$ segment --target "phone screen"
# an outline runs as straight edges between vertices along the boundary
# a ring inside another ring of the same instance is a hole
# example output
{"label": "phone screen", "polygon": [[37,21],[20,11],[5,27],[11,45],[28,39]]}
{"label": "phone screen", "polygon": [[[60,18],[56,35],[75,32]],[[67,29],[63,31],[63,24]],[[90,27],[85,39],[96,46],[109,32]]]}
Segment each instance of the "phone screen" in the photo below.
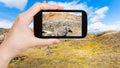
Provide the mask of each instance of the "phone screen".
{"label": "phone screen", "polygon": [[42,36],[81,36],[82,34],[82,13],[80,12],[42,12],[43,15],[42,20]]}
{"label": "phone screen", "polygon": [[35,22],[35,34],[37,37],[48,38],[79,38],[77,37],[81,38],[85,37],[87,33],[87,18],[86,14],[82,11],[72,10],[43,10],[41,11],[37,14],[36,15],[34,18]]}

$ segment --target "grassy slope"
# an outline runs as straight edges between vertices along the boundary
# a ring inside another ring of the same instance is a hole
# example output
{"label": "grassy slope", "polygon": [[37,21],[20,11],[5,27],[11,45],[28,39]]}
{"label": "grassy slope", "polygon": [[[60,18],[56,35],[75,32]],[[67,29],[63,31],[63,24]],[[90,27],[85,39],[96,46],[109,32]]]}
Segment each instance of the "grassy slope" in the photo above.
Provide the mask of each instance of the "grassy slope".
{"label": "grassy slope", "polygon": [[[118,60],[120,55],[119,54],[120,50],[120,46],[116,47],[110,46],[107,44],[102,43],[104,42],[94,41],[96,40],[84,41],[79,41],[73,40],[75,41],[71,40],[73,41],[63,41],[59,44],[53,45],[51,47],[52,53],[49,55],[45,55],[46,47],[37,47],[28,49],[27,51],[19,55],[20,56],[26,56],[25,60],[15,60],[14,62],[10,63],[9,68],[118,68],[120,65],[120,60]],[[88,39],[90,39],[94,37],[94,35],[91,35],[87,36]]]}

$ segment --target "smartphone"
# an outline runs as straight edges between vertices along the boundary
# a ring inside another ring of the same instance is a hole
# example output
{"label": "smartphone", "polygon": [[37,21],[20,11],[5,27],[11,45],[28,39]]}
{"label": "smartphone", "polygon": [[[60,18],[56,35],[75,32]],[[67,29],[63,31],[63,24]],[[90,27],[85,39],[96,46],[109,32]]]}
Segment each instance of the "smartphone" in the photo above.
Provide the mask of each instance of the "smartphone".
{"label": "smartphone", "polygon": [[34,35],[39,38],[84,38],[87,34],[87,13],[85,11],[81,10],[41,10],[41,11],[37,13],[34,17]]}

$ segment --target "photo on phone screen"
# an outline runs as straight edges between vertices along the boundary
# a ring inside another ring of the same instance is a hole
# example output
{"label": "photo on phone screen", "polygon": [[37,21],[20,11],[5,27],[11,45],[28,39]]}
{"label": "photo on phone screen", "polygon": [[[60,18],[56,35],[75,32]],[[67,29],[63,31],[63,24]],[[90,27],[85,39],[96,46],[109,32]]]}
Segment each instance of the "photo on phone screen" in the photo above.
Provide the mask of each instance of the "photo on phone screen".
{"label": "photo on phone screen", "polygon": [[[39,32],[41,33],[38,33],[42,36],[40,37],[48,37],[55,38],[53,37],[58,38],[56,37],[60,38],[59,37],[63,38],[74,37],[83,37],[83,36],[86,32],[87,27],[85,23],[87,22],[83,20],[84,17],[86,17],[82,15],[84,15],[83,12],[77,11],[60,11],[58,10],[54,11],[50,10],[52,11],[48,10],[49,11],[42,10],[44,11],[40,12],[40,16],[41,16],[43,17],[39,17],[39,22],[40,26],[38,27],[41,27]],[[84,21],[84,23],[82,22]],[[35,25],[34,27],[36,27]],[[84,29],[84,33],[83,31]],[[85,19],[86,21],[86,18]]]}

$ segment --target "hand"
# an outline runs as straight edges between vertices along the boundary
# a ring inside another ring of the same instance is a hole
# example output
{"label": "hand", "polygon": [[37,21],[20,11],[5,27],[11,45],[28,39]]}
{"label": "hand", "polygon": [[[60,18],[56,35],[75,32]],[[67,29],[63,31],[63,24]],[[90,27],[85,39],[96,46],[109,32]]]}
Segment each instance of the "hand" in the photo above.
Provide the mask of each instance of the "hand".
{"label": "hand", "polygon": [[[25,12],[21,14],[19,14],[14,23],[12,27],[8,33],[7,36],[3,42],[0,46],[0,59],[1,57],[5,60],[7,61],[5,62],[9,62],[10,59],[16,55],[21,53],[22,52],[23,52],[29,48],[36,46],[42,46],[49,45],[61,42],[57,39],[44,39],[36,38],[33,33],[29,27],[29,25],[33,19],[34,15],[40,11],[41,10],[62,10],[63,8],[59,6],[51,5],[44,3],[45,4],[41,3],[35,3],[37,4],[33,5],[30,9]],[[10,58],[8,59],[5,58]]]}

